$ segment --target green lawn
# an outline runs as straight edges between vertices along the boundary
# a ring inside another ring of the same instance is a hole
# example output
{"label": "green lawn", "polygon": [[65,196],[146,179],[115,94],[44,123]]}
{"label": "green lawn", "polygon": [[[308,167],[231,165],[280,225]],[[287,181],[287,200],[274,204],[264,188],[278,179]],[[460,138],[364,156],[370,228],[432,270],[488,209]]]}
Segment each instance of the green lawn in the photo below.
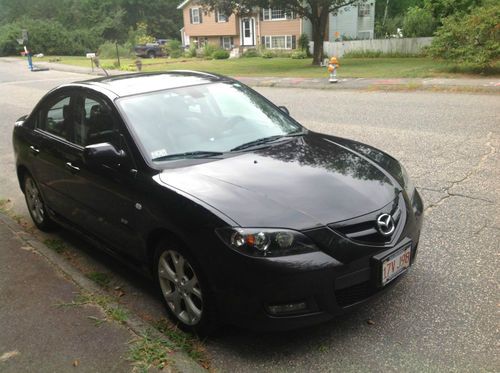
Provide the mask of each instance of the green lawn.
{"label": "green lawn", "polygon": [[[267,59],[256,57],[225,60],[208,60],[193,58],[170,59],[166,58],[148,59],[142,59],[143,71],[190,70],[198,70],[222,74],[237,77],[256,77],[260,76],[277,77],[320,78],[327,76],[327,69],[311,65],[311,59],[301,60],[286,58],[275,58]],[[459,67],[437,60],[423,57],[421,58],[344,58],[340,59],[339,77],[351,78],[355,77],[364,78],[414,78],[437,77],[455,77],[465,75],[477,75],[472,67]],[[59,63],[81,66],[90,67],[90,61],[83,57],[61,56],[63,57],[44,57],[33,61],[49,61],[57,58]],[[135,71],[134,59],[121,59],[121,64],[124,69]],[[109,69],[116,60],[103,59],[100,64]],[[496,75],[500,74],[500,62],[492,73]]]}

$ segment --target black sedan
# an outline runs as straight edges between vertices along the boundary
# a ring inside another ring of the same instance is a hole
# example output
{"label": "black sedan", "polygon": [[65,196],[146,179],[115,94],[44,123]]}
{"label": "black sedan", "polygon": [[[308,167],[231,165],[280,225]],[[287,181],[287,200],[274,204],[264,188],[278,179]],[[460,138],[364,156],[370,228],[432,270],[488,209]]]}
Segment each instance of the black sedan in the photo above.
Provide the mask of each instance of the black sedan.
{"label": "black sedan", "polygon": [[242,83],[226,77],[204,73],[179,71],[159,74],[136,74],[103,78],[60,86],[47,94],[29,115],[16,121],[13,137],[18,179],[34,222],[42,231],[59,225],[81,233],[92,242],[154,278],[165,302],[167,311],[180,326],[196,332],[210,332],[217,323],[232,323],[260,329],[288,329],[328,320],[369,299],[394,284],[415,260],[422,223],[423,202],[401,164],[386,153],[359,142],[309,131],[294,120],[285,107],[278,107]]}

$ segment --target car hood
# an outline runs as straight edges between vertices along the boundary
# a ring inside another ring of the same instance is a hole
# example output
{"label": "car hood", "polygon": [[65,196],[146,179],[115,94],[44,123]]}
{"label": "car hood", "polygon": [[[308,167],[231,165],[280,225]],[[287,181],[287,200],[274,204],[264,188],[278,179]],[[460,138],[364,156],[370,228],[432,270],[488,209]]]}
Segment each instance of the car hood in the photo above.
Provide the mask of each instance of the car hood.
{"label": "car hood", "polygon": [[218,210],[242,226],[251,227],[286,227],[296,229],[303,229],[315,227],[352,218],[377,210],[394,200],[401,188],[398,184],[378,163],[346,146],[345,140],[338,141],[333,137],[311,133],[306,135],[279,142],[263,148],[239,153],[235,155],[190,166],[163,170],[160,175],[160,180],[165,184],[200,200]]}

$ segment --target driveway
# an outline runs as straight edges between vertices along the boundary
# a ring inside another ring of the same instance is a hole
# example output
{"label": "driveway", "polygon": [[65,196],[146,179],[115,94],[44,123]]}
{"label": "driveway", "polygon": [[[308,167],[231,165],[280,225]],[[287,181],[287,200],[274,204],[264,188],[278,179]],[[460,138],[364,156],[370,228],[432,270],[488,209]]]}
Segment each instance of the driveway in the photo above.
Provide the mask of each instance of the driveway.
{"label": "driveway", "polygon": [[[217,337],[204,342],[214,369],[222,372],[343,371],[496,371],[500,365],[498,350],[498,281],[500,229],[500,168],[498,152],[500,145],[500,102],[497,95],[419,92],[394,93],[341,90],[337,91],[266,88],[257,89],[278,104],[288,106],[292,115],[310,129],[352,138],[383,149],[403,162],[423,196],[426,208],[425,224],[416,264],[404,279],[388,293],[354,312],[329,323],[288,333],[257,334],[228,327]],[[53,71],[29,73],[22,66],[0,62],[0,128],[4,136],[0,137],[0,198],[12,200],[7,206],[13,213],[23,216],[27,214],[14,172],[10,136],[13,121],[27,112],[45,91],[61,82],[84,79],[88,76]],[[146,320],[156,320],[163,317],[163,310],[149,283],[130,273],[105,255],[97,252],[79,239],[65,232],[58,232],[55,236],[69,242],[71,259],[79,268],[107,273],[124,291],[122,301]]]}

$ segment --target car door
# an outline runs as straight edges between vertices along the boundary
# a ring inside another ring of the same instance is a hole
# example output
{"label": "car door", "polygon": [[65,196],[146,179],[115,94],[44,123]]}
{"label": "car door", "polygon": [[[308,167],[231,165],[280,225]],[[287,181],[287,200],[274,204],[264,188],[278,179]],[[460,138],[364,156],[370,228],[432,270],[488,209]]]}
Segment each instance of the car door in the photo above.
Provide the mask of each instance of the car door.
{"label": "car door", "polygon": [[71,129],[74,113],[75,95],[73,91],[61,91],[45,100],[35,115],[35,124],[34,135],[29,145],[33,158],[30,170],[37,181],[48,206],[61,217],[76,222],[78,221],[79,211],[71,199],[71,195],[66,187],[73,178],[70,161],[69,159],[74,158],[77,149],[71,141]]}
{"label": "car door", "polygon": [[[139,255],[137,248],[141,243],[141,236],[137,229],[137,204],[140,198],[135,179],[134,164],[129,147],[124,135],[125,129],[116,112],[112,110],[112,104],[104,97],[88,91],[82,91],[75,98],[75,110],[77,119],[73,133],[73,141],[76,152],[66,152],[64,162],[70,165],[68,170],[72,177],[66,179],[64,188],[78,209],[79,224],[84,230],[117,249],[133,256]],[[98,144],[99,143],[110,143],[118,150],[123,150],[127,156],[117,164],[99,164],[87,165],[83,158],[83,153],[85,146]]]}

